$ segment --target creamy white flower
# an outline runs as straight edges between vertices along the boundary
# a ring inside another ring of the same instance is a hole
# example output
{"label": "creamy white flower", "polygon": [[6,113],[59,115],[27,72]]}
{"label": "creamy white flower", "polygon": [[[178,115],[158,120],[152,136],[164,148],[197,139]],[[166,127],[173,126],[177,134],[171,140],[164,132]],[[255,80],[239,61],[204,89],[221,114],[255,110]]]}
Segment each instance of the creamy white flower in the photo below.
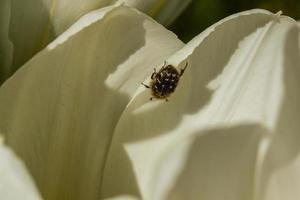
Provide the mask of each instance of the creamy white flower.
{"label": "creamy white flower", "polygon": [[112,0],[117,4],[123,4],[129,6],[134,7],[146,13],[152,17],[153,17],[160,23],[165,25],[169,25],[186,7],[191,1],[192,0],[174,0],[170,1],[166,0],[146,0],[148,1],[142,0]]}
{"label": "creamy white flower", "polygon": [[[176,93],[169,103],[147,102],[149,93],[140,91],[124,112],[118,123],[107,162],[104,181],[107,186],[104,191],[113,190],[109,194],[116,193],[128,185],[119,178],[129,179],[134,174],[144,199],[192,199],[196,197],[202,199],[242,199],[275,199],[274,194],[280,199],[283,194],[286,199],[298,199],[300,195],[297,187],[300,183],[299,172],[297,165],[299,158],[297,133],[300,127],[298,122],[300,118],[299,105],[298,77],[299,71],[299,26],[293,19],[278,16],[262,10],[255,10],[231,16],[207,29],[168,60],[175,65],[188,61],[190,65]],[[274,185],[270,177],[277,177],[277,165],[282,166],[285,159],[289,159],[284,164],[287,169],[280,181],[276,180]],[[126,159],[130,161],[133,167],[116,170]],[[275,151],[282,152],[282,159]],[[287,180],[292,180],[291,184],[286,184]]]}
{"label": "creamy white flower", "polygon": [[174,20],[179,15],[191,0],[181,1],[150,0],[124,0],[120,1],[106,0],[28,0],[24,1],[16,0],[1,0],[0,5],[0,64],[0,84],[16,70],[43,48],[72,25],[77,20],[82,16],[90,11],[114,4],[126,4],[136,8],[149,14],[153,17],[157,19],[162,23],[167,24]]}
{"label": "creamy white flower", "polygon": [[118,196],[109,198],[102,199],[105,200],[138,200],[138,199],[132,196],[126,195],[120,195],[122,196]]}
{"label": "creamy white flower", "polygon": [[[120,116],[140,84],[153,69],[153,65],[158,65],[182,47],[183,43],[172,33],[148,17],[133,9],[121,6],[111,6],[88,14],[81,19],[19,70],[1,87],[0,101],[1,121],[0,130],[4,133],[12,132],[7,135],[7,141],[24,160],[33,176],[41,192],[45,199],[96,199],[100,196],[103,172],[107,153],[114,129]],[[9,106],[7,103],[12,102],[13,95],[22,95],[13,99],[14,103]],[[11,89],[11,83],[15,83],[15,89]],[[22,84],[22,89],[18,87]]]}
{"label": "creamy white flower", "polygon": [[3,140],[0,134],[0,196],[1,200],[17,200],[21,199],[26,200],[42,200],[32,180],[25,167],[18,157],[7,147],[3,145]]}
{"label": "creamy white flower", "polygon": [[[90,13],[82,18],[7,80],[0,89],[0,131],[6,134],[7,142],[26,163],[44,199],[129,199],[158,200],[205,199],[256,200],[299,199],[300,171],[300,152],[299,145],[300,93],[298,87],[300,83],[300,33],[299,23],[290,18],[259,9],[242,12],[228,17],[213,25],[185,45],[173,34],[146,16],[131,8],[120,6],[112,6]],[[154,67],[159,68],[165,60],[180,69],[188,61],[188,67],[177,89],[168,102],[156,100],[149,102],[150,92],[139,84],[143,81],[148,82]]]}

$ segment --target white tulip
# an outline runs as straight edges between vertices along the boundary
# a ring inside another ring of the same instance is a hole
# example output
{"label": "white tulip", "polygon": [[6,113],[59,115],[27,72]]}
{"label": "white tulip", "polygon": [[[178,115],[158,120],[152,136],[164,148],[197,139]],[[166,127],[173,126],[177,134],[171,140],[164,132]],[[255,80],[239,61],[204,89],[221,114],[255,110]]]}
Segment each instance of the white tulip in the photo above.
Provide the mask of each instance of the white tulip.
{"label": "white tulip", "polygon": [[175,19],[188,5],[191,1],[192,0],[174,0],[170,1],[166,0],[119,0],[113,0],[117,5],[122,4],[129,6],[134,7],[146,13],[152,17],[153,17],[159,22],[162,24],[167,25],[171,24]]}
{"label": "white tulip", "polygon": [[4,146],[3,141],[0,134],[0,196],[1,200],[11,200],[15,199],[32,200],[40,200],[41,198],[33,182],[24,165],[20,160],[8,147]]}
{"label": "white tulip", "polygon": [[[158,65],[183,46],[182,42],[172,33],[148,17],[133,9],[121,6],[111,6],[90,13],[82,18],[47,47],[26,64],[6,82],[1,87],[0,101],[1,121],[0,130],[6,134],[12,127],[13,131],[7,135],[7,141],[24,160],[33,176],[43,196],[47,199],[97,199],[100,194],[101,181],[107,153],[114,129],[120,116],[140,84],[153,69],[153,65]],[[13,111],[7,103],[11,102],[11,96],[6,93],[13,90],[12,96],[26,92],[24,97],[15,97],[13,105],[24,111],[17,110]],[[19,92],[9,86],[12,82],[21,84],[23,89]],[[13,113],[19,113],[17,118]],[[30,121],[23,121],[24,117]],[[32,101],[33,96],[36,101]]]}
{"label": "white tulip", "polygon": [[170,24],[183,10],[189,4],[190,0],[181,1],[177,0],[168,1],[162,0],[124,0],[120,1],[106,0],[24,0],[1,0],[0,5],[0,84],[6,79],[15,71],[48,44],[72,25],[77,20],[82,16],[90,11],[114,4],[122,4],[129,5],[149,14],[163,24]]}
{"label": "white tulip", "polygon": [[[32,175],[44,199],[103,199],[188,200],[200,199],[215,200],[277,200],[281,199],[296,200],[300,198],[300,150],[299,146],[300,114],[300,70],[300,24],[290,18],[258,9],[242,12],[228,17],[213,25],[185,45],[173,34],[151,19],[132,8],[116,5],[91,12],[82,18],[28,62],[0,87],[0,131],[6,134],[7,142],[24,161]],[[179,68],[189,63],[176,91],[167,102],[159,100],[148,101],[152,93],[139,84],[149,82],[154,67],[158,69],[165,61]]]}

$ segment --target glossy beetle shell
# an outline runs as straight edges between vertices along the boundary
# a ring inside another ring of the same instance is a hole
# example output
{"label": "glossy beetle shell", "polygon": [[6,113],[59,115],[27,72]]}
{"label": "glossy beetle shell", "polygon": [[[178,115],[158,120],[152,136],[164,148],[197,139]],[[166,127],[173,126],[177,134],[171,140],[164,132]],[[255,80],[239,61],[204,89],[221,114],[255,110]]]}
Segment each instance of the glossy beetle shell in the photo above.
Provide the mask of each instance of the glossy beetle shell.
{"label": "glossy beetle shell", "polygon": [[180,75],[176,68],[171,65],[167,65],[161,69],[156,73],[154,72],[152,75],[152,81],[150,85],[153,97],[161,99],[164,99],[170,96],[175,90],[178,84],[180,77]]}

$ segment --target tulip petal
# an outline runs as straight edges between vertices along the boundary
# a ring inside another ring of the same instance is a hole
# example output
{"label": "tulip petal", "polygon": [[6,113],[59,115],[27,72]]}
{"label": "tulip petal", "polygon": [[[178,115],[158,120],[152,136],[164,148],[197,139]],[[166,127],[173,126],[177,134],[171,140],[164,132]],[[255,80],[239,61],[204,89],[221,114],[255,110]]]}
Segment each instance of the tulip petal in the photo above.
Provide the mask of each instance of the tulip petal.
{"label": "tulip petal", "polygon": [[[273,29],[273,34],[280,38],[280,34],[282,34],[283,41],[282,64],[284,66],[281,79],[284,90],[283,98],[281,104],[280,113],[277,119],[277,123],[275,127],[275,131],[268,149],[266,151],[266,156],[261,172],[260,194],[259,198],[263,200],[273,200],[286,199],[293,200],[300,199],[300,193],[299,189],[300,181],[300,138],[299,134],[300,126],[299,122],[300,116],[300,93],[299,89],[300,81],[299,79],[300,75],[300,25],[295,23],[293,27],[292,25],[287,31],[281,31],[284,27],[279,25]],[[281,23],[283,24],[287,19],[281,19]],[[278,39],[273,41],[279,42]]]}
{"label": "tulip petal", "polygon": [[10,0],[1,0],[0,5],[0,23],[1,27],[0,32],[0,85],[10,74],[11,76],[11,66],[13,49],[11,41],[9,39],[8,34],[9,30],[10,12]]}
{"label": "tulip petal", "polygon": [[[159,6],[155,7],[153,7],[151,11],[149,13],[155,16],[155,19],[166,26],[170,25],[185,9],[191,2],[193,0],[184,0],[186,1],[176,0],[172,1],[160,0],[160,2],[164,2],[159,5],[163,8],[161,8]],[[160,10],[159,9],[157,8],[160,8]]]}
{"label": "tulip petal", "polygon": [[156,19],[157,21],[166,26],[170,25],[175,19],[188,5],[191,1],[192,0],[184,0],[186,1],[178,0],[174,0],[170,1],[164,0],[115,0],[117,4],[120,4],[124,3],[126,5],[131,6],[137,8],[142,11],[143,11]]}
{"label": "tulip petal", "polygon": [[[149,0],[145,1],[135,0],[128,0],[116,2],[109,0],[29,0],[27,1],[11,0],[11,17],[9,27],[9,36],[14,46],[13,59],[11,65],[9,65],[11,71],[10,75],[20,67],[53,40],[67,29],[78,19],[83,15],[93,10],[108,6],[114,3],[124,3],[131,6],[136,7],[140,10],[148,13],[152,13],[155,18],[156,15],[160,22],[171,22],[185,8],[189,1],[179,1],[166,3],[165,0]],[[163,10],[164,15],[157,11]]]}
{"label": "tulip petal", "polygon": [[[189,65],[176,92],[167,104],[163,101],[147,102],[149,93],[143,90],[139,90],[122,115],[115,130],[114,136],[105,170],[103,190],[107,196],[120,194],[126,191],[131,191],[133,195],[139,195],[144,199],[202,199],[229,199],[233,200],[252,199],[256,197],[257,187],[260,181],[255,178],[261,169],[260,161],[262,152],[266,143],[270,142],[270,137],[275,130],[278,118],[281,113],[281,106],[284,91],[282,77],[284,67],[282,49],[288,30],[296,24],[293,20],[262,10],[257,9],[236,14],[222,20],[209,28],[194,39],[167,61],[181,69],[187,61]],[[138,190],[128,186],[127,181],[135,181],[138,186]],[[298,88],[295,82],[292,87]],[[292,63],[297,66],[297,61]]]}
{"label": "tulip petal", "polygon": [[0,137],[0,200],[21,200],[19,199],[27,200],[37,200],[42,199],[38,193],[33,182],[24,165],[21,161],[8,147],[4,146],[1,140],[1,134]]}
{"label": "tulip petal", "polygon": [[26,64],[0,87],[0,131],[7,133],[7,142],[24,161],[27,165],[45,199],[98,199],[100,192],[102,172],[115,125],[130,99],[143,80],[152,73],[154,66],[158,66],[167,58],[183,46],[182,42],[172,33],[146,16],[134,9],[122,6],[112,6],[87,14],[46,48]]}
{"label": "tulip petal", "polygon": [[11,0],[11,7],[10,32],[9,36],[14,45],[13,61],[12,66],[13,72],[27,61],[36,53],[43,48],[50,42],[63,32],[80,17],[84,14],[92,10],[105,6],[110,3],[106,0],[31,0],[27,1]]}
{"label": "tulip petal", "polygon": [[123,195],[119,196],[110,198],[106,198],[102,200],[139,200],[137,198],[130,196],[126,195]]}

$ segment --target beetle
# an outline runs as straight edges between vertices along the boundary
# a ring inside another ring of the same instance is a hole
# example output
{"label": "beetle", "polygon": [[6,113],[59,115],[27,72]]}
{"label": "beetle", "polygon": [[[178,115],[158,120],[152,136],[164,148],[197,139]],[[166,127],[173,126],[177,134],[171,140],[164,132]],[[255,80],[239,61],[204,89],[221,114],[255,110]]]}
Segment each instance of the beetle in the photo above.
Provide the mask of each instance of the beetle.
{"label": "beetle", "polygon": [[155,68],[154,67],[154,71],[151,76],[151,80],[150,85],[145,85],[147,84],[142,83],[146,88],[151,89],[152,95],[150,98],[151,101],[154,98],[160,99],[164,99],[168,102],[168,97],[174,92],[178,84],[181,77],[186,69],[188,65],[188,63],[186,63],[185,67],[179,71],[172,65],[168,64],[165,60],[164,64],[160,70],[157,73]]}

